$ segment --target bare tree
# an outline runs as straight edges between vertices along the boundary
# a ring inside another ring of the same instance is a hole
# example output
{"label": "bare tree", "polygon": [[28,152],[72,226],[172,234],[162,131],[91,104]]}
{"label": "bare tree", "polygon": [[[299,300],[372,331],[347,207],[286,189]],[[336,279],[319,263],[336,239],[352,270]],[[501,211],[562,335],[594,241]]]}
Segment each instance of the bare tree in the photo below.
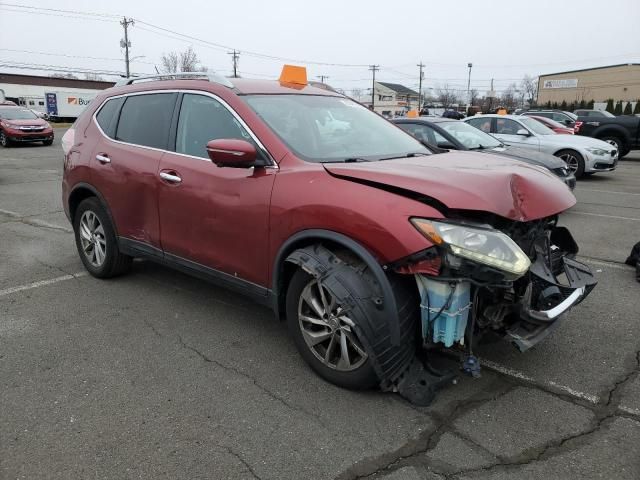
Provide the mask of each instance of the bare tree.
{"label": "bare tree", "polygon": [[206,67],[200,65],[200,60],[192,47],[188,47],[184,52],[177,52],[173,51],[162,55],[161,60],[163,73],[197,72],[203,71],[207,71]]}
{"label": "bare tree", "polygon": [[457,95],[455,91],[446,83],[441,87],[435,89],[437,101],[442,104],[444,108],[447,108],[458,101]]}
{"label": "bare tree", "polygon": [[104,81],[104,78],[98,74],[88,72],[84,74],[84,78],[85,80],[96,81]]}
{"label": "bare tree", "polygon": [[200,71],[199,65],[200,61],[190,45],[188,49],[180,53],[180,72],[191,72]]}
{"label": "bare tree", "polygon": [[471,89],[470,92],[470,105],[472,106],[477,104],[480,98],[480,95],[478,90],[476,89]]}
{"label": "bare tree", "polygon": [[517,96],[518,92],[515,83],[512,83],[505,89],[500,97],[500,104],[508,110],[510,111],[516,108],[518,102],[518,98]]}
{"label": "bare tree", "polygon": [[527,102],[531,105],[537,100],[538,88],[538,78],[525,75],[521,82],[520,88],[524,94]]}
{"label": "bare tree", "polygon": [[71,73],[55,73],[51,75],[52,78],[56,78],[73,79],[77,79],[79,78],[75,75]]}
{"label": "bare tree", "polygon": [[178,73],[178,53],[174,51],[166,54],[163,54],[161,58],[162,68],[163,73]]}

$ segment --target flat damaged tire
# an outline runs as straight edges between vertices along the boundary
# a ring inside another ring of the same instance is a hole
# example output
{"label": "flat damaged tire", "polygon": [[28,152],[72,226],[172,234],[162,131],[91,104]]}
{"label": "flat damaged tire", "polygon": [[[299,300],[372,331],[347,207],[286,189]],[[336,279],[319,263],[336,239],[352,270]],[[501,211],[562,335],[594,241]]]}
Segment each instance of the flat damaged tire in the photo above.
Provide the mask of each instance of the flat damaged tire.
{"label": "flat damaged tire", "polygon": [[394,384],[408,368],[415,357],[419,306],[419,301],[412,278],[399,276],[390,277],[400,328],[399,342],[392,342],[390,319],[383,314],[385,302],[376,278],[364,262],[347,252],[334,253],[320,245],[295,251],[287,260],[300,265],[289,282],[286,299],[286,316],[289,330],[302,357],[316,373],[326,380],[341,387],[352,389],[368,389],[379,385],[385,390],[394,389]]}

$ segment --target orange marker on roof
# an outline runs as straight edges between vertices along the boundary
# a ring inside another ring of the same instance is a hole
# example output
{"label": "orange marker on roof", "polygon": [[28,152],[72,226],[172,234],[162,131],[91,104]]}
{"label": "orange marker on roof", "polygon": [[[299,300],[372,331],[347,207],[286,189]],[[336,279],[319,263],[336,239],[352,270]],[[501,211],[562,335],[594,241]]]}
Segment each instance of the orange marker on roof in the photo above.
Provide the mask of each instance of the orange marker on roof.
{"label": "orange marker on roof", "polygon": [[279,80],[282,83],[286,83],[300,85],[308,85],[306,67],[304,67],[284,64]]}

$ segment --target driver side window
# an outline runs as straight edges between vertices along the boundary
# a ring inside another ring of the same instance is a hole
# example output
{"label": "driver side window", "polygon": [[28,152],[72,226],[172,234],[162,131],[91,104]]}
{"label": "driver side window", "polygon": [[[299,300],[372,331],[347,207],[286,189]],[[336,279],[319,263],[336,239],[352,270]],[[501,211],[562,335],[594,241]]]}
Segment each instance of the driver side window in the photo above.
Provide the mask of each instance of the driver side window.
{"label": "driver side window", "polygon": [[258,152],[258,157],[261,157],[260,150],[249,134],[229,111],[217,100],[208,96],[196,94],[184,94],[180,110],[176,136],[175,152],[184,154],[209,159],[206,149],[206,145],[209,141],[219,139],[235,139],[244,140],[254,144]]}

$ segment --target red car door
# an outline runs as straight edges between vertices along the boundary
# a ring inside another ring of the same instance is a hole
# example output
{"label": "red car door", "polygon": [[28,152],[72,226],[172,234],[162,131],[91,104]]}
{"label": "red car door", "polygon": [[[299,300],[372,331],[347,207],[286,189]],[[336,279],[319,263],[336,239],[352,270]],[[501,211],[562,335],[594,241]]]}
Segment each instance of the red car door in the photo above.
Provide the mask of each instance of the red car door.
{"label": "red car door", "polygon": [[233,113],[221,101],[208,94],[186,93],[182,96],[175,134],[175,153],[167,152],[162,156],[158,173],[159,190],[158,195],[161,241],[166,258],[196,269],[209,269],[262,286],[268,285],[268,254],[269,203],[276,172],[276,168],[220,168],[211,162],[205,148],[208,141],[223,138],[243,139],[255,144],[259,154],[268,159],[268,155]]}
{"label": "red car door", "polygon": [[123,98],[115,98],[105,103],[96,116],[97,122],[89,127],[98,129],[102,132],[95,132],[99,139],[91,157],[92,167],[92,184],[103,196],[109,206],[119,236],[145,243],[159,249],[160,243],[157,203],[157,172],[162,152],[166,147],[172,115],[177,97],[175,93],[133,95]]}

